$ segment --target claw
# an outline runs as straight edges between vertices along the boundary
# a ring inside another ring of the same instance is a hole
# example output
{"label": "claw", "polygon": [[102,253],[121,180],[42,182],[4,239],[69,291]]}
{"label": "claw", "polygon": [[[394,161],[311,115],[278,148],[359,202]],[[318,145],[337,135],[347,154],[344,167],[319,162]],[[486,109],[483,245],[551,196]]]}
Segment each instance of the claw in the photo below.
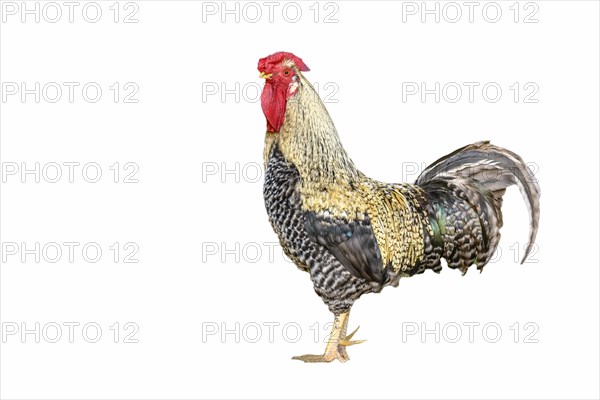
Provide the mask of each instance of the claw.
{"label": "claw", "polygon": [[364,342],[367,340],[351,340],[343,339],[338,342],[338,345],[343,346],[349,346],[359,344]]}
{"label": "claw", "polygon": [[338,343],[338,345],[343,346],[349,346],[359,344],[364,342],[367,340],[351,340],[360,327],[359,325],[354,331],[347,335],[344,339],[340,339]]}
{"label": "claw", "polygon": [[352,338],[356,332],[357,332],[360,327],[359,325],[355,330],[348,335],[347,335],[345,339],[348,340],[352,339]]}

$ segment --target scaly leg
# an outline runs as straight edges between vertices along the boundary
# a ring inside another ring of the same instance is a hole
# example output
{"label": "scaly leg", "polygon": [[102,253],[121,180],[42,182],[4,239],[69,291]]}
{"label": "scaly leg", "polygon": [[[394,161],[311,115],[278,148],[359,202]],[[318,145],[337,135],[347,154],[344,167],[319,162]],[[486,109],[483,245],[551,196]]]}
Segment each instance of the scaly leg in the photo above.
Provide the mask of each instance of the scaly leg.
{"label": "scaly leg", "polygon": [[336,359],[342,362],[350,360],[345,347],[364,342],[364,340],[356,340],[352,341],[351,339],[358,329],[354,330],[350,335],[346,335],[349,316],[349,311],[335,316],[334,323],[332,329],[324,354],[320,355],[315,355],[309,354],[301,356],[296,356],[292,359],[308,362],[330,362]]}

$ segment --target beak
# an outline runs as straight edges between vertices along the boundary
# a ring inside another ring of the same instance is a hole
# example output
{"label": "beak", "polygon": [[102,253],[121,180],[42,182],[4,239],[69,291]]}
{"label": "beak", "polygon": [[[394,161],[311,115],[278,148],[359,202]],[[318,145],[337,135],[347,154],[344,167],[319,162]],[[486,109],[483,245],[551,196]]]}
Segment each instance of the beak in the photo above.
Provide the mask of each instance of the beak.
{"label": "beak", "polygon": [[266,79],[270,79],[271,78],[273,74],[272,73],[268,74],[264,73],[266,72],[261,72],[259,77],[262,78]]}

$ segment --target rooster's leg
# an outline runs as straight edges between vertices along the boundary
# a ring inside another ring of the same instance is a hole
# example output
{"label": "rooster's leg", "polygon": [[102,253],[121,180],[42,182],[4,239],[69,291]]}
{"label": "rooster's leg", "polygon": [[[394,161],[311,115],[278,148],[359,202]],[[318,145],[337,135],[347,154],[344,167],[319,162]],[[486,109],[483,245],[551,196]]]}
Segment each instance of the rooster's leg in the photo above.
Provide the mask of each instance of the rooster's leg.
{"label": "rooster's leg", "polygon": [[352,341],[351,339],[358,329],[354,330],[350,335],[346,335],[349,315],[349,311],[341,314],[335,315],[335,318],[332,329],[324,354],[320,355],[314,355],[308,354],[306,355],[293,357],[293,359],[308,362],[330,362],[336,359],[342,362],[350,360],[346,350],[346,346],[362,343],[365,340],[358,340]]}

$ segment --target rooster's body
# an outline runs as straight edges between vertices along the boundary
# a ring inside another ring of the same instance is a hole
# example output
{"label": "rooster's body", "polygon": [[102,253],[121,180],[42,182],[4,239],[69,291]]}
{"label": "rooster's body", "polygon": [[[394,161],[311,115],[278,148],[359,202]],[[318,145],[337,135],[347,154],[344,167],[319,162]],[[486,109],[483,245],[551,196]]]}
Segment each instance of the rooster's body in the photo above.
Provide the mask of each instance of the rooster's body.
{"label": "rooster's body", "polygon": [[259,69],[267,81],[262,97],[263,109],[267,118],[265,153],[266,172],[264,190],[265,204],[270,221],[286,253],[300,269],[309,272],[316,292],[335,315],[335,322],[325,354],[296,357],[304,361],[346,361],[348,357],[345,347],[358,342],[350,340],[353,334],[346,335],[349,311],[355,301],[364,293],[377,292],[387,285],[396,286],[400,278],[409,277],[429,269],[440,272],[441,258],[445,258],[449,267],[460,269],[464,274],[473,263],[482,269],[494,253],[500,239],[502,194],[509,185],[518,184],[531,215],[531,230],[526,257],[535,239],[539,216],[539,189],[531,173],[519,156],[507,150],[482,142],[466,146],[436,161],[422,173],[414,184],[387,184],[368,178],[356,168],[341,145],[336,129],[317,93],[300,72],[308,69],[300,59],[289,53],[276,53],[259,61]]}

